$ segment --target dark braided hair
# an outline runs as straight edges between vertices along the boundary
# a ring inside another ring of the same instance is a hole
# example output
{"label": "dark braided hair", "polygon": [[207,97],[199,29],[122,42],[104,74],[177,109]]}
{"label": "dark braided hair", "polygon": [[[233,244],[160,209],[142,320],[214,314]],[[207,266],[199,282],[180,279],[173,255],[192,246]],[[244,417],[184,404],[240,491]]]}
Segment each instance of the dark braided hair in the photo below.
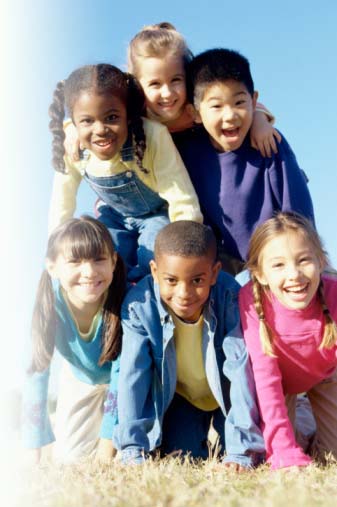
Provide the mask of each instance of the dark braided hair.
{"label": "dark braided hair", "polygon": [[65,172],[64,156],[65,150],[63,145],[65,137],[63,129],[63,122],[66,112],[72,118],[74,105],[81,93],[91,91],[99,95],[110,94],[119,98],[126,107],[130,138],[135,142],[135,156],[137,165],[143,172],[148,173],[147,169],[143,168],[142,163],[146,146],[146,140],[141,117],[145,109],[145,98],[141,87],[134,77],[109,64],[85,65],[73,71],[67,79],[58,83],[53,95],[53,101],[49,109],[50,121],[49,128],[53,135],[52,148],[53,153],[52,162],[54,169],[60,172]]}

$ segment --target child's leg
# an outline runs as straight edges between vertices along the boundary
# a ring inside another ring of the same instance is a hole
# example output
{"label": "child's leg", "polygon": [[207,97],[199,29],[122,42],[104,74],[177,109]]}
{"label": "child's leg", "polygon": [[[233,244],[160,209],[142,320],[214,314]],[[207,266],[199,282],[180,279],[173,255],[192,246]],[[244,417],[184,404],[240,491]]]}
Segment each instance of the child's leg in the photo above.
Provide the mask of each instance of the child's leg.
{"label": "child's leg", "polygon": [[103,414],[103,406],[108,387],[106,384],[98,385],[92,385],[82,382],[75,377],[68,363],[64,360],[60,377],[56,415],[55,432],[56,440],[54,450],[54,455],[55,459],[63,462],[70,462],[84,456],[92,454],[97,448]]}
{"label": "child's leg", "polygon": [[207,412],[199,409],[191,404],[182,396],[175,394],[173,399],[165,414],[162,429],[162,440],[161,451],[163,455],[168,454],[174,451],[180,451],[183,455],[188,454],[194,458],[198,458],[207,459],[209,455],[208,440],[208,433],[210,426],[213,411]]}
{"label": "child's leg", "polygon": [[313,387],[308,393],[308,394],[312,407],[317,426],[316,436],[312,447],[313,453],[317,453],[320,457],[324,458],[324,454],[331,452],[337,460],[337,368],[332,376]]}
{"label": "child's leg", "polygon": [[137,257],[136,253],[137,247],[138,231],[128,228],[124,221],[128,220],[124,217],[115,213],[110,206],[106,205],[99,207],[99,212],[98,219],[108,228],[113,240],[116,249],[123,259],[129,272],[137,263]]}
{"label": "child's leg", "polygon": [[166,225],[170,222],[168,216],[166,209],[155,214],[152,214],[145,218],[139,219],[134,219],[135,223],[138,222],[138,233],[137,264],[130,272],[128,276],[130,280],[138,280],[140,279],[150,272],[149,263],[154,257],[154,244],[157,233]]}

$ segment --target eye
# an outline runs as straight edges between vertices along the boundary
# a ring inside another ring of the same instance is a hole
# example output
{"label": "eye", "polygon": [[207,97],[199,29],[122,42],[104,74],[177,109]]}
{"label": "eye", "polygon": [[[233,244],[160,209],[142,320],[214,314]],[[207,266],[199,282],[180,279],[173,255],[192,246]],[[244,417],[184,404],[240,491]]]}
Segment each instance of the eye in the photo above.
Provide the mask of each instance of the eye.
{"label": "eye", "polygon": [[153,81],[151,82],[147,85],[151,88],[155,88],[160,86],[160,82],[158,81]]}
{"label": "eye", "polygon": [[73,258],[69,258],[66,260],[67,264],[76,265],[80,264],[81,260],[79,259]]}
{"label": "eye", "polygon": [[204,281],[202,277],[196,277],[198,278],[194,278],[192,283],[194,284],[192,285],[201,285],[203,282]]}
{"label": "eye", "polygon": [[300,258],[299,261],[301,263],[306,263],[311,261],[313,259],[309,256],[304,256]]}
{"label": "eye", "polygon": [[86,125],[90,125],[92,123],[92,119],[90,118],[83,118],[80,120],[80,124],[85,126]]}
{"label": "eye", "polygon": [[246,101],[245,99],[241,99],[235,102],[236,107],[237,106],[243,105],[247,102]]}
{"label": "eye", "polygon": [[176,78],[175,76],[172,80],[172,82],[182,82],[183,80],[183,78],[178,76]]}
{"label": "eye", "polygon": [[221,108],[220,104],[212,104],[210,107],[210,109],[217,110]]}
{"label": "eye", "polygon": [[277,262],[273,263],[271,267],[274,269],[279,269],[283,267],[285,265],[281,262]]}
{"label": "eye", "polygon": [[115,122],[119,119],[119,116],[117,114],[113,113],[113,114],[108,115],[105,120],[105,121],[109,123],[110,121],[110,123]]}
{"label": "eye", "polygon": [[175,285],[176,283],[176,279],[170,277],[166,277],[165,280],[166,281],[168,285]]}

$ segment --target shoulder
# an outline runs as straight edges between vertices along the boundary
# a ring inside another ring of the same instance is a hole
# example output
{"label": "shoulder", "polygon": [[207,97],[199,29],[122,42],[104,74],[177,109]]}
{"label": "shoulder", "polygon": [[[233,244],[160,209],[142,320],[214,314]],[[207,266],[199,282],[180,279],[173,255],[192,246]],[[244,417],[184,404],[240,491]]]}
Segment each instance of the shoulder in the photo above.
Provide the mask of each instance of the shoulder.
{"label": "shoulder", "polygon": [[146,137],[166,135],[170,136],[169,132],[166,126],[157,121],[153,120],[144,117],[142,118],[143,124],[143,126]]}
{"label": "shoulder", "polygon": [[136,314],[140,316],[149,313],[151,309],[157,307],[158,305],[153,279],[151,275],[147,275],[140,281],[135,285],[130,288],[126,295],[122,305],[122,318],[128,318],[132,314]]}
{"label": "shoulder", "polygon": [[248,307],[254,304],[253,297],[253,285],[252,281],[248,281],[244,286],[240,288],[239,295],[240,308],[241,307]]}
{"label": "shoulder", "polygon": [[220,271],[217,280],[215,284],[212,288],[211,294],[213,299],[219,300],[220,302],[225,300],[226,296],[232,298],[230,299],[236,300],[239,292],[240,286],[233,276],[223,271]]}
{"label": "shoulder", "polygon": [[337,317],[337,272],[333,270],[330,270],[323,273],[322,278],[324,289],[324,295],[329,309],[332,314],[335,320]]}

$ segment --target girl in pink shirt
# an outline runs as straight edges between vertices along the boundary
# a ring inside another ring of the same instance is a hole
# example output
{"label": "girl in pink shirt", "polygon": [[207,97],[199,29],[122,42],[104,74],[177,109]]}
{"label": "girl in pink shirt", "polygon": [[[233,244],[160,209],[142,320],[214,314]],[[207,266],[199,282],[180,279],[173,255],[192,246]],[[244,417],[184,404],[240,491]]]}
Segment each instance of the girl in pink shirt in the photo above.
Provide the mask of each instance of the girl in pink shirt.
{"label": "girl in pink shirt", "polygon": [[329,451],[337,459],[337,328],[335,322],[337,318],[337,276],[322,271],[328,267],[328,260],[319,237],[311,223],[299,214],[281,212],[258,227],[251,238],[247,264],[252,280],[240,290],[240,308],[243,330],[254,373],[268,461],[273,469],[294,466],[304,466],[310,464],[311,460],[296,443],[293,427],[294,420],[291,414],[297,393],[307,392],[316,422],[317,428],[313,449],[321,459]]}

